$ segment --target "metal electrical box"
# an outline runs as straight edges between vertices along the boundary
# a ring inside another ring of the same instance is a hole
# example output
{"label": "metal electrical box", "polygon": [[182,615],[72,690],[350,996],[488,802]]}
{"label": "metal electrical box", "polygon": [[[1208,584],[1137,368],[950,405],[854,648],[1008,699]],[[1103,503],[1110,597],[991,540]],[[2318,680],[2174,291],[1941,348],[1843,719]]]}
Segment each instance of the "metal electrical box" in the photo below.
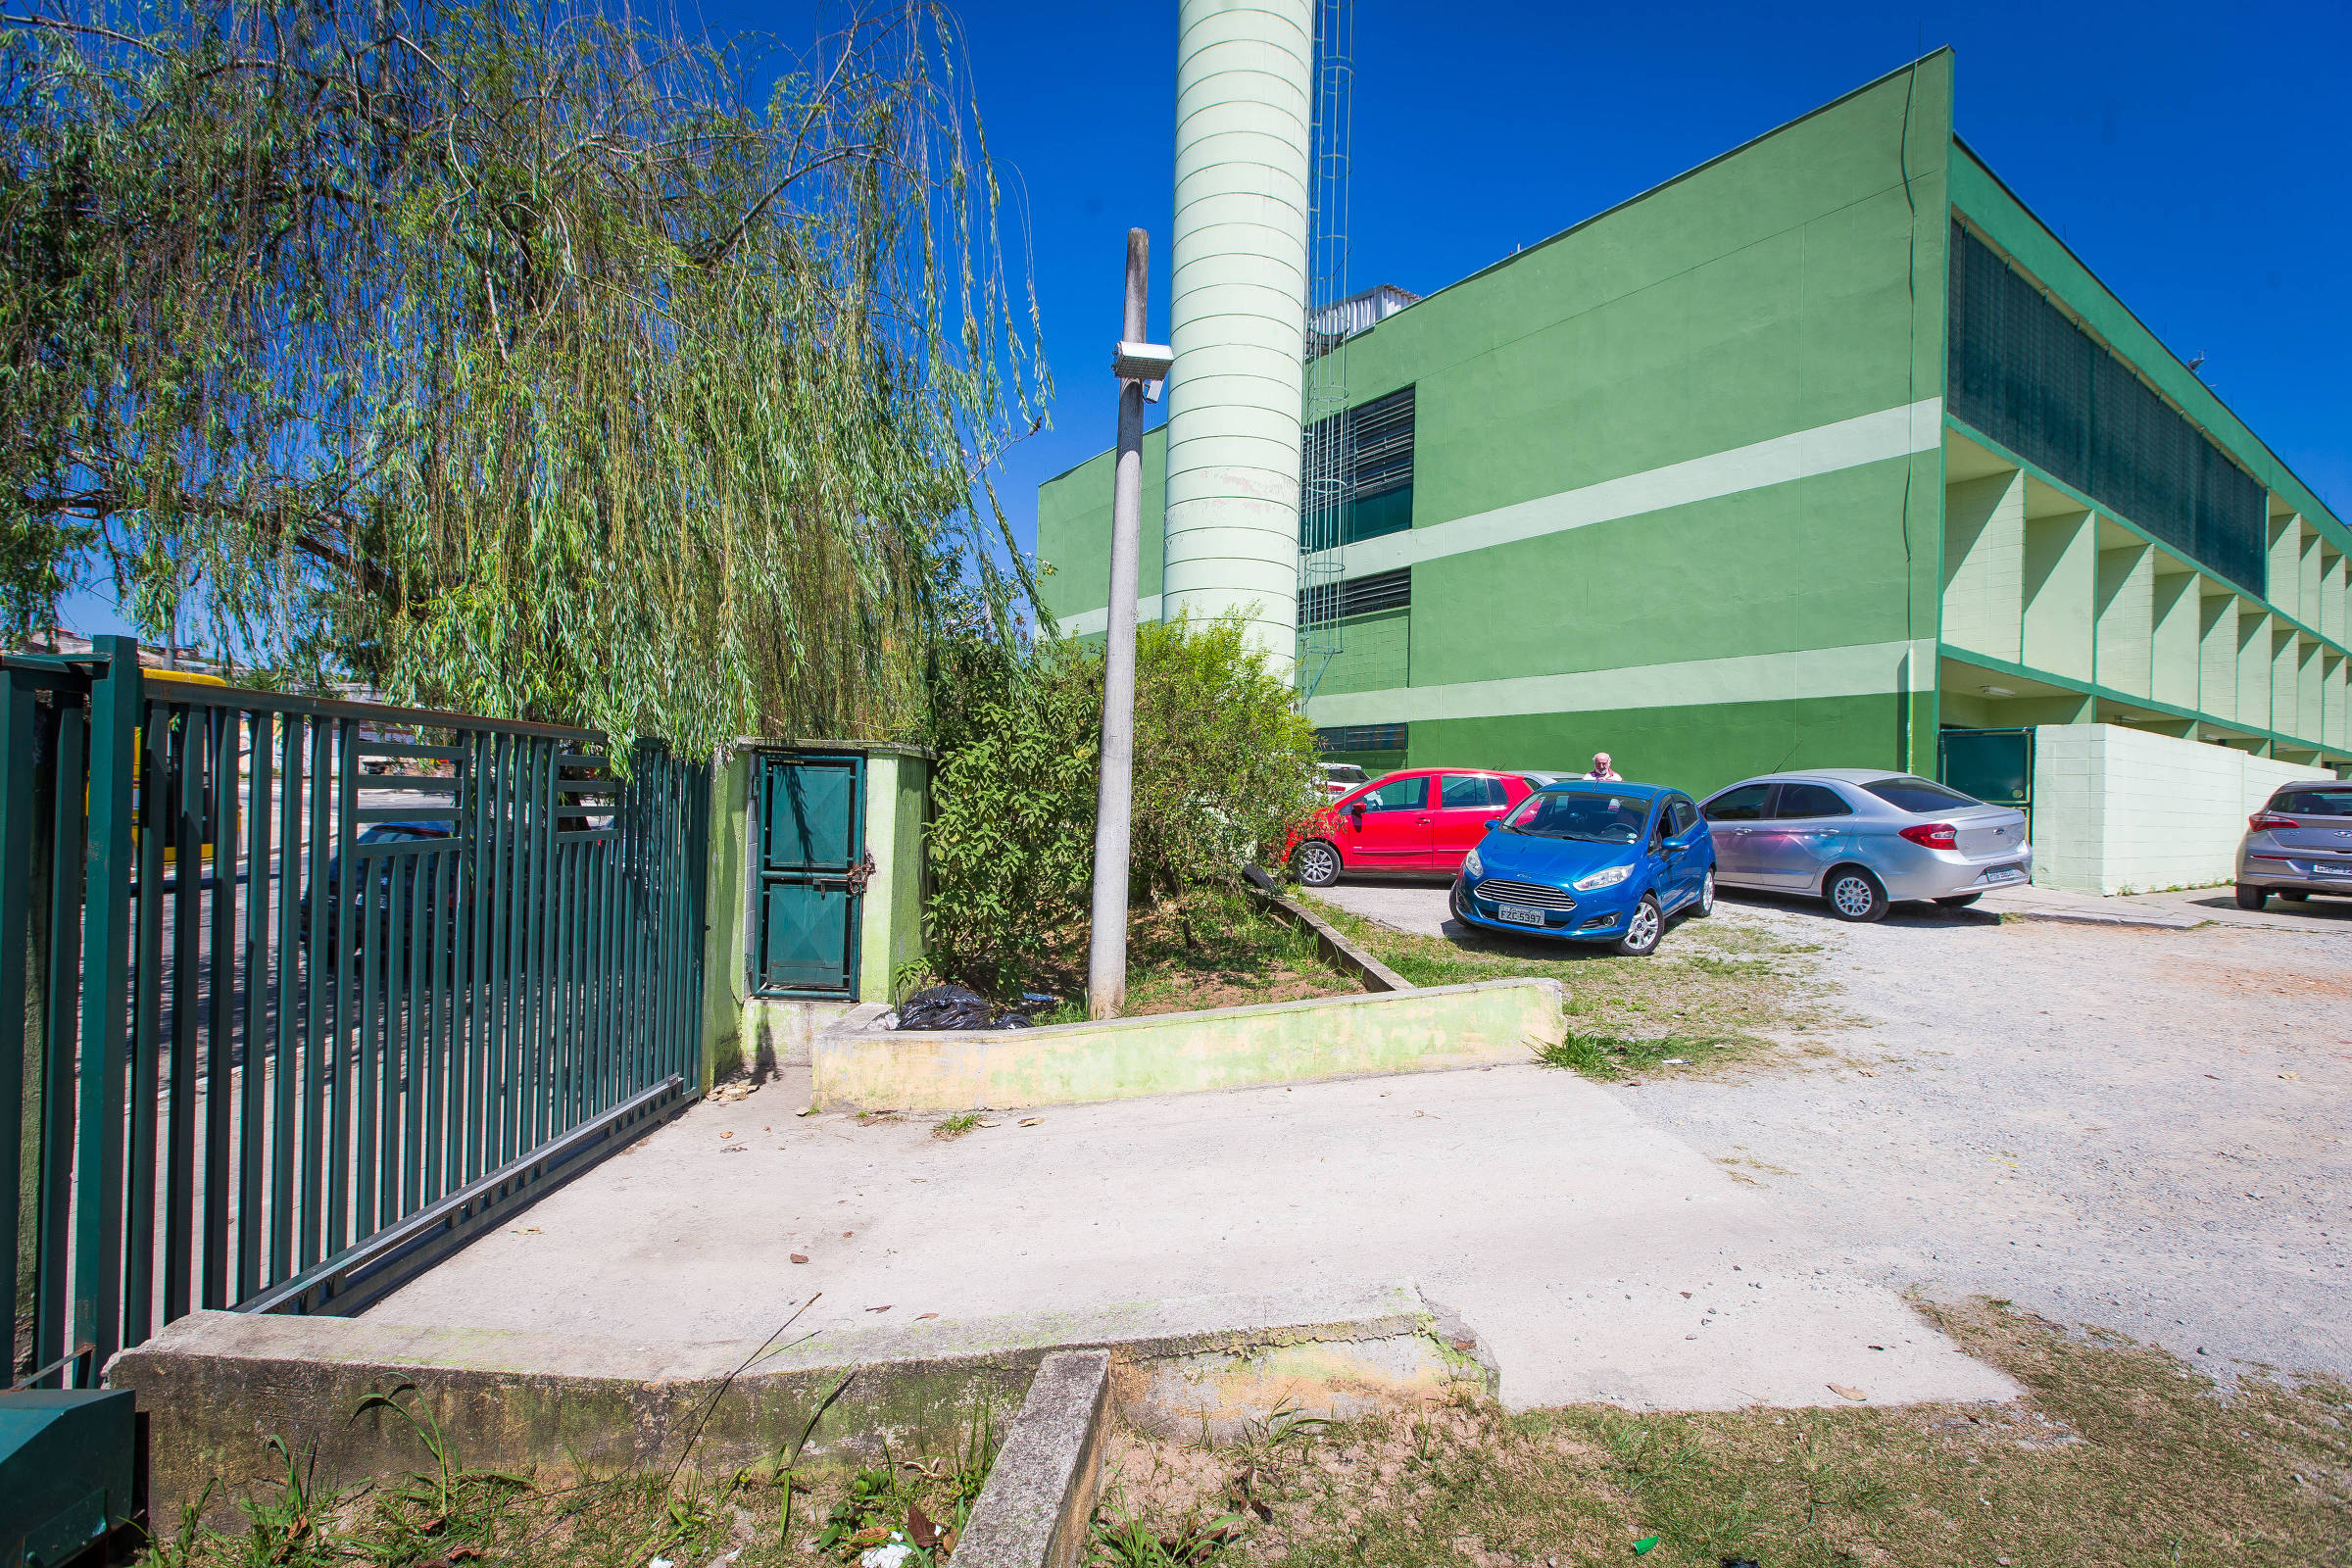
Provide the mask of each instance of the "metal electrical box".
{"label": "metal electrical box", "polygon": [[105,1543],[113,1528],[132,1519],[135,1430],[133,1396],[129,1390],[19,1390],[0,1393],[0,1568],[60,1568]]}

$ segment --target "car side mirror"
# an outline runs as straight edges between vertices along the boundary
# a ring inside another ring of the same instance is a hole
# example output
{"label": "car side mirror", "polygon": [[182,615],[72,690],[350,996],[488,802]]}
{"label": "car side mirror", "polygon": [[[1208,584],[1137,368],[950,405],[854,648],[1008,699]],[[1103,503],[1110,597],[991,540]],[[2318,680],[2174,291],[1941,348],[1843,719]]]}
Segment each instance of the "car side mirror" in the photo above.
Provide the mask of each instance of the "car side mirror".
{"label": "car side mirror", "polygon": [[1485,826],[1485,831],[1490,833],[1498,830],[1502,824],[1500,816],[1487,819]]}

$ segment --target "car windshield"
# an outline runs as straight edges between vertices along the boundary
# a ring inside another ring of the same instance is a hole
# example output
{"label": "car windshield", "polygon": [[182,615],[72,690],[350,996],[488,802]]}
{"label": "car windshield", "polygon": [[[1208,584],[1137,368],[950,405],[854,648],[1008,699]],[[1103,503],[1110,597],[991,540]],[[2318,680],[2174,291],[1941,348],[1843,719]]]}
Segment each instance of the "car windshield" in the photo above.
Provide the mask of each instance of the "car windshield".
{"label": "car windshield", "polygon": [[1360,766],[1348,764],[1324,764],[1324,771],[1328,780],[1335,783],[1359,784],[1367,781],[1367,775]]}
{"label": "car windshield", "polygon": [[1502,820],[1506,828],[1526,834],[1607,844],[1632,844],[1638,842],[1648,811],[1648,800],[1628,795],[1576,791],[1544,791],[1531,796]]}
{"label": "car windshield", "polygon": [[1936,813],[1978,807],[1984,804],[1979,800],[1924,778],[1906,775],[1884,778],[1862,785],[1867,791],[1902,810],[1917,813]]}

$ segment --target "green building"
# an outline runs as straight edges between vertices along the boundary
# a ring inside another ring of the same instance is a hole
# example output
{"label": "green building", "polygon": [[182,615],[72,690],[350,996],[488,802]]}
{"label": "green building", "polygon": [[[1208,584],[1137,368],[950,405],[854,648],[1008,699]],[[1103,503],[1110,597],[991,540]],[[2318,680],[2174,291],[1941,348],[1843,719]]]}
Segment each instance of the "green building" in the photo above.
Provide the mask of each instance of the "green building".
{"label": "green building", "polygon": [[[2352,533],[1954,134],[1954,57],[1943,50],[1440,291],[1381,315],[1346,341],[1348,503],[1338,547],[1302,560],[1303,604],[1299,678],[1329,752],[1376,768],[1430,763],[1581,770],[1594,750],[1611,751],[1625,774],[1703,791],[1749,773],[1802,765],[1885,765],[1936,774],[1941,731],[2109,723],[2325,768],[2352,763],[2347,709],[2347,574]],[[1067,634],[1100,634],[1105,598],[1111,459],[1104,454],[1041,487],[1038,534],[1049,609]],[[1164,429],[1145,447],[1143,614],[1156,613]]]}

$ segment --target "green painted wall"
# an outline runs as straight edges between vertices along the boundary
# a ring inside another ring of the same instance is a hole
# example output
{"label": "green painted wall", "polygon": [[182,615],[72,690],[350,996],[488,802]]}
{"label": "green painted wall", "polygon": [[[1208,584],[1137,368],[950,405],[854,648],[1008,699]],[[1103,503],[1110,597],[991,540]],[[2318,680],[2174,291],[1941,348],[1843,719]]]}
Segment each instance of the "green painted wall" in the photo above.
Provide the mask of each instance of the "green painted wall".
{"label": "green painted wall", "polygon": [[[1039,585],[1046,609],[1058,619],[1088,610],[1101,611],[1107,603],[1108,555],[1111,525],[1111,490],[1114,471],[1113,454],[1106,451],[1040,486],[1038,510],[1038,558],[1048,571]],[[1143,502],[1140,530],[1139,596],[1151,600],[1161,593],[1164,543],[1166,434],[1165,424],[1146,430],[1142,455]]]}
{"label": "green painted wall", "polygon": [[[1443,761],[1463,766],[1583,771],[1595,751],[1608,751],[1624,776],[1703,794],[1754,773],[1795,767],[1891,763],[1902,735],[1902,699],[1892,691],[1884,695],[1549,714],[1416,721],[1411,728],[1413,765]],[[1933,769],[1934,727],[1925,730]]]}
{"label": "green painted wall", "polygon": [[1949,144],[1951,58],[1947,51],[1854,94],[1423,300],[1348,343],[1347,372],[1351,402],[1416,385],[1415,527],[1421,527],[1938,395],[1942,378],[1943,165]]}
{"label": "green painted wall", "polygon": [[1410,610],[1399,609],[1348,617],[1341,623],[1342,647],[1322,671],[1316,690],[1331,694],[1391,689],[1409,683],[1412,618]]}
{"label": "green painted wall", "polygon": [[866,760],[865,834],[867,851],[876,862],[876,872],[867,885],[860,916],[858,1001],[892,1003],[894,974],[903,966],[924,956],[921,920],[924,874],[923,838],[926,825],[928,760],[918,756],[874,752]]}
{"label": "green painted wall", "polygon": [[740,752],[712,768],[707,879],[703,1022],[704,1058],[700,1088],[705,1091],[745,1064],[744,1010],[748,996],[747,957],[749,943],[746,892],[750,756]]}
{"label": "green painted wall", "polygon": [[[1934,636],[1934,610],[1914,621],[1906,615],[1906,590],[1919,562],[1906,562],[1903,541],[1904,464],[1896,460],[1420,564],[1414,569],[1413,682],[1426,685],[1736,657]],[[1936,572],[1933,550],[1920,550],[1932,574]],[[1933,517],[1916,522],[1932,540]]]}

